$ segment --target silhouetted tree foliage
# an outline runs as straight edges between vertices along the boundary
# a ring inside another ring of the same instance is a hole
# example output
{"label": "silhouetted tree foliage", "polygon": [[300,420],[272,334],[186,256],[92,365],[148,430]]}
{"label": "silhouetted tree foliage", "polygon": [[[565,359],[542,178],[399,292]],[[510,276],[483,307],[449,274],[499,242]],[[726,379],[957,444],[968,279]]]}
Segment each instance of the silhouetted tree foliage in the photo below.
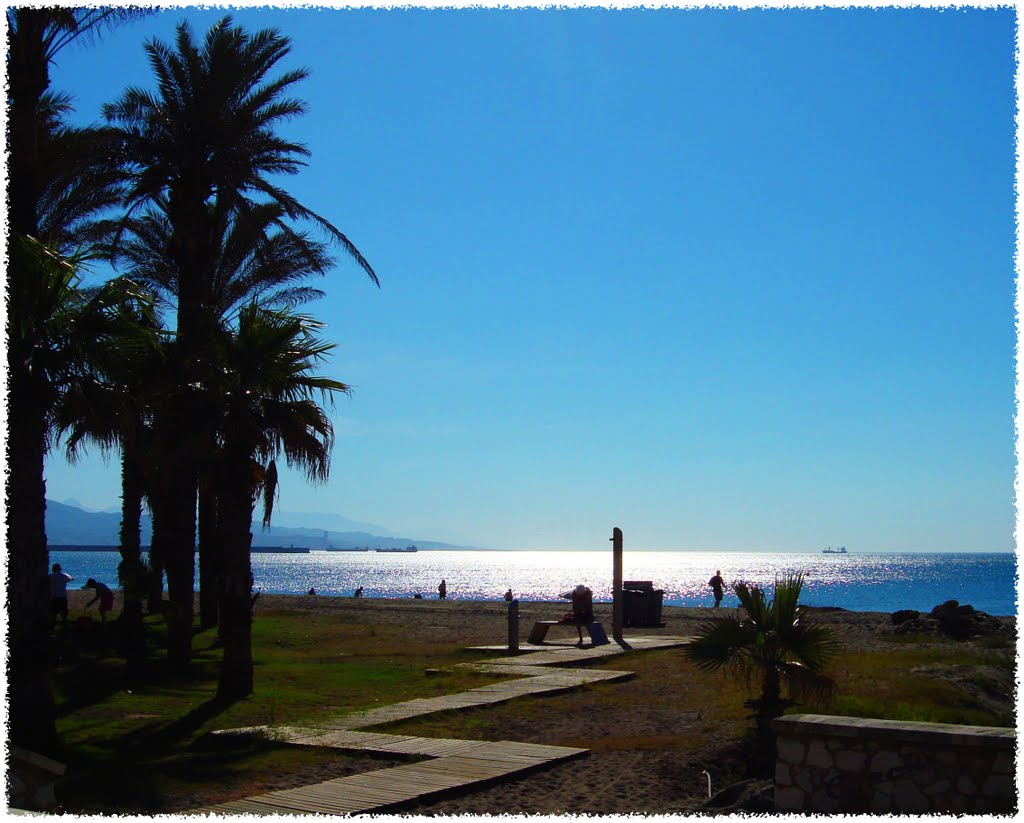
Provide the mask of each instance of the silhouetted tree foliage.
{"label": "silhouetted tree foliage", "polygon": [[100,130],[67,128],[60,119],[67,110],[67,99],[49,93],[49,64],[68,43],[94,36],[124,19],[144,13],[136,8],[37,8],[21,6],[7,8],[8,152],[8,266],[7,270],[8,348],[8,455],[6,493],[8,574],[8,687],[12,743],[46,752],[56,744],[55,719],[47,651],[49,628],[45,579],[49,567],[45,528],[45,483],[43,478],[54,392],[32,356],[49,343],[42,335],[51,326],[54,297],[75,291],[59,287],[61,266],[57,258],[77,236],[88,240],[87,224],[113,195],[113,180],[99,169],[108,161],[100,145],[105,138]]}
{"label": "silhouetted tree foliage", "polygon": [[[306,271],[322,271],[326,264],[322,247],[294,227],[305,223],[323,231],[328,241],[337,244],[377,283],[376,274],[356,247],[337,227],[300,203],[273,181],[278,175],[298,173],[309,154],[307,147],[279,136],[278,125],[305,112],[305,104],[290,96],[293,86],[308,75],[304,68],[273,74],[290,49],[290,41],[274,29],[248,33],[225,16],[198,43],[187,23],[178,26],[173,46],[154,39],[144,45],[157,85],[153,91],[134,86],[103,110],[108,122],[119,131],[121,158],[128,173],[126,201],[128,215],[113,245],[137,243],[132,253],[140,263],[146,250],[160,252],[148,261],[150,283],[160,282],[176,303],[177,356],[169,367],[180,389],[162,419],[161,434],[177,444],[164,463],[166,486],[154,512],[154,544],[159,543],[166,564],[169,594],[169,659],[182,665],[190,659],[199,477],[217,436],[206,424],[211,412],[205,390],[214,378],[206,367],[215,348],[222,310],[244,298],[252,269],[259,267],[263,284],[270,284],[263,263],[279,256],[304,257]],[[165,236],[162,249],[150,241]],[[256,248],[255,256],[237,250]]]}

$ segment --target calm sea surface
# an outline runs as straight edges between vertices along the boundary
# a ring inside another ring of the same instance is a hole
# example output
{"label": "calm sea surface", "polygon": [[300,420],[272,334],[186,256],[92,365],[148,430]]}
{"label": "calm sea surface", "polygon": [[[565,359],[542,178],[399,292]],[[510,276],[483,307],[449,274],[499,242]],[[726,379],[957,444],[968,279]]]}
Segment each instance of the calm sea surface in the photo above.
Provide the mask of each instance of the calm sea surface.
{"label": "calm sea surface", "polygon": [[[1016,615],[1016,556],[1012,553],[849,554],[844,556],[811,553],[625,552],[623,580],[649,580],[663,592],[665,605],[713,605],[707,580],[720,568],[724,580],[771,584],[779,573],[801,570],[805,575],[804,604],[820,606],[836,606],[851,610],[887,612],[907,608],[923,611],[952,598],[994,615]],[[437,583],[446,579],[449,599],[498,600],[510,586],[521,600],[552,600],[582,581],[592,589],[596,600],[611,601],[612,552],[514,551],[421,551],[414,553],[342,552],[312,552],[308,554],[253,554],[255,584],[269,594],[305,594],[311,586],[321,595],[351,595],[356,586],[364,586],[364,597],[406,598],[418,593],[435,598]],[[116,584],[117,552],[65,552],[53,547],[49,556],[75,578],[72,589],[90,577]],[[737,603],[735,596],[727,593],[723,606]]]}

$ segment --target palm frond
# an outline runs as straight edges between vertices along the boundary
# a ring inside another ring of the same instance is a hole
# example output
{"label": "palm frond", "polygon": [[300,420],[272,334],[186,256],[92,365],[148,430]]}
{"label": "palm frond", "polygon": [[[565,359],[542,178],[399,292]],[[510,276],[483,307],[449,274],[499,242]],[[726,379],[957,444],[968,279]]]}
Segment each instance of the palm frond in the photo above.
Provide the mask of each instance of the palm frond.
{"label": "palm frond", "polygon": [[275,461],[271,458],[264,472],[263,485],[264,513],[263,513],[262,522],[264,529],[268,529],[271,523],[275,499],[277,493],[278,481],[278,474]]}
{"label": "palm frond", "polygon": [[780,698],[779,681],[783,680],[794,696],[827,699],[836,692],[836,683],[823,673],[839,647],[832,632],[805,619],[800,613],[798,602],[803,583],[802,573],[790,573],[776,579],[772,598],[759,586],[738,582],[733,585],[744,613],[741,617],[728,615],[702,626],[697,638],[685,647],[685,655],[702,669],[709,671],[725,668],[741,672],[749,684],[751,674],[761,673],[761,697],[749,703],[762,715],[777,716],[789,702]]}
{"label": "palm frond", "polygon": [[837,685],[833,679],[812,670],[799,662],[792,661],[780,664],[778,668],[780,675],[785,682],[790,693],[795,699],[803,701],[809,700],[826,702],[834,698],[838,691]]}
{"label": "palm frond", "polygon": [[774,606],[776,613],[776,618],[780,626],[791,626],[797,624],[798,602],[803,586],[803,573],[787,573],[781,578],[776,578],[774,589]]}
{"label": "palm frond", "polygon": [[786,645],[793,657],[815,672],[821,672],[829,665],[841,648],[840,644],[833,631],[828,627],[816,625],[803,621],[787,634]]}
{"label": "palm frond", "polygon": [[743,654],[743,648],[751,642],[751,631],[743,621],[732,615],[726,615],[713,622],[705,623],[698,631],[697,637],[683,647],[684,656],[703,671],[714,671],[734,663],[739,655]]}

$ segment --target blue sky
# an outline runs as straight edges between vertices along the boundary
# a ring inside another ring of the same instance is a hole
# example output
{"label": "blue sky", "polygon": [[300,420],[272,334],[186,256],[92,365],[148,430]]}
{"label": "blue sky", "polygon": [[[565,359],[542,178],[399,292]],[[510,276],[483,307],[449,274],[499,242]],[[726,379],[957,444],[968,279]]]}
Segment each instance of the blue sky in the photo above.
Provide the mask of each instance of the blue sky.
{"label": "blue sky", "polygon": [[[348,260],[323,283],[328,298],[311,306],[338,345],[329,373],[356,388],[333,409],[337,435],[330,483],[311,488],[298,476],[286,477],[279,504],[286,511],[337,512],[412,537],[512,548],[603,548],[616,525],[633,548],[812,550],[840,542],[857,551],[1012,550],[1014,543],[1014,11],[930,9],[791,10],[236,10],[234,19],[248,28],[278,27],[294,41],[289,63],[314,72],[297,90],[311,111],[287,129],[313,151],[309,166],[287,188],[346,232],[381,275],[380,291]],[[128,84],[151,85],[141,45],[148,35],[168,40],[184,16],[202,33],[221,12],[173,9],[61,54],[52,81],[76,97],[79,119],[89,121]],[[71,469],[56,455],[48,466],[48,496],[102,508],[118,501],[117,467],[92,458]]]}

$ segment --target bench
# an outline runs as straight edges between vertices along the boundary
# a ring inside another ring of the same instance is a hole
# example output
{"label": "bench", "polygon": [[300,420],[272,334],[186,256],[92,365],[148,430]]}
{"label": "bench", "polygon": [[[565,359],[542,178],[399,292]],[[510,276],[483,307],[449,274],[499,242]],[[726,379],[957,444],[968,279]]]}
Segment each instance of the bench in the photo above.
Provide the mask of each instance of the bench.
{"label": "bench", "polygon": [[[527,643],[538,645],[543,644],[548,631],[552,626],[566,626],[575,627],[576,624],[571,621],[561,620],[536,621],[530,632]],[[608,644],[609,641],[601,623],[597,621],[584,625],[594,646]]]}

